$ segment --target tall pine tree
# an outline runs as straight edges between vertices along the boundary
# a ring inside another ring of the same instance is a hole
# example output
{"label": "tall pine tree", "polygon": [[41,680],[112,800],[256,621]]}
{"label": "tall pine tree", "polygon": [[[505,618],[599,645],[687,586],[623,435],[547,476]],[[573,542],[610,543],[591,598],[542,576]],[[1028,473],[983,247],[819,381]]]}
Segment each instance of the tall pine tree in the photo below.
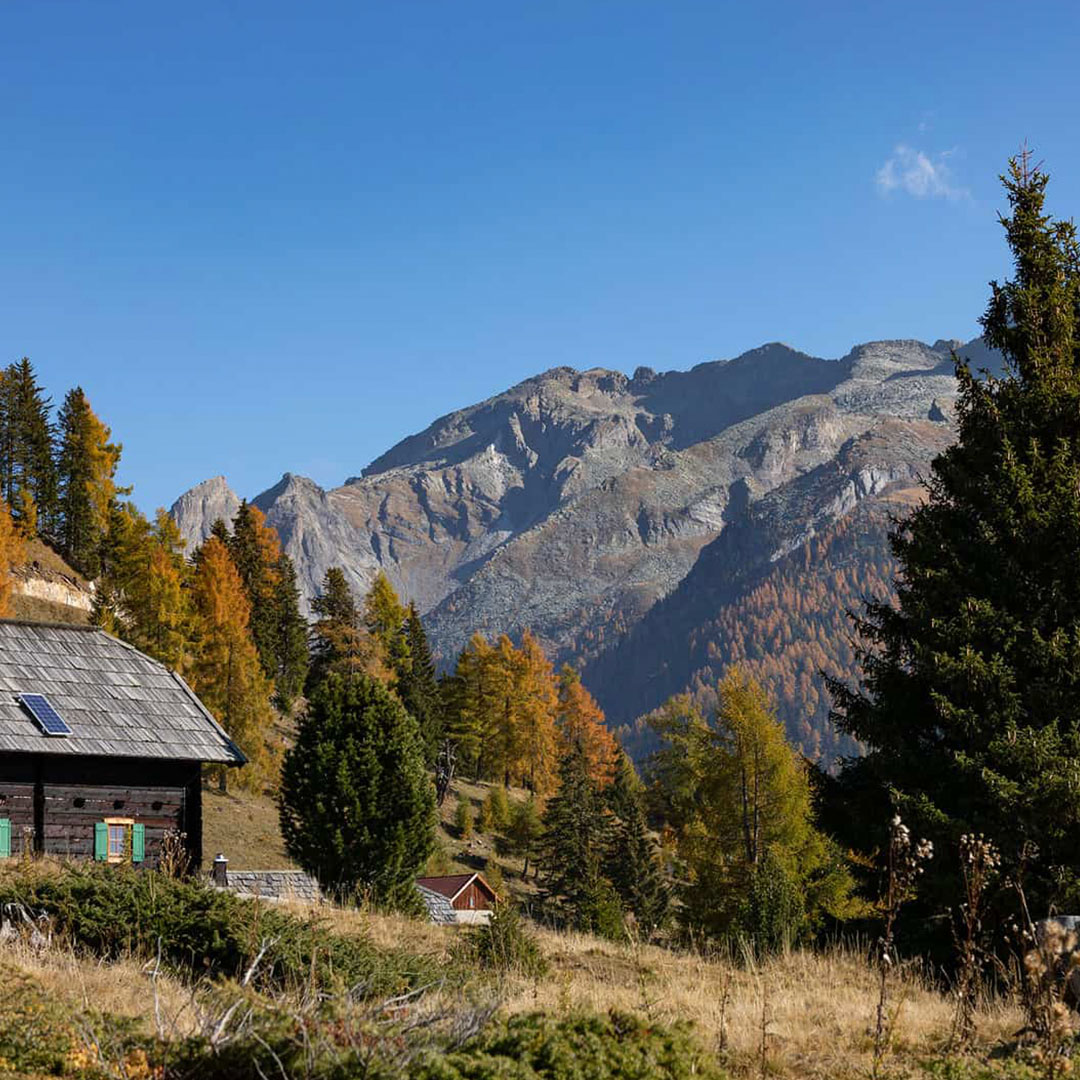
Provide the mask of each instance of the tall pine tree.
{"label": "tall pine tree", "polygon": [[610,842],[611,820],[582,740],[578,738],[569,743],[560,761],[558,791],[548,802],[543,817],[544,833],[539,861],[541,869],[545,903],[556,918],[575,929],[613,936],[621,929],[622,914],[616,893],[603,873],[603,858]]}
{"label": "tall pine tree", "polygon": [[57,502],[57,475],[53,452],[53,424],[51,418],[51,401],[38,384],[32,365],[26,357],[7,368],[0,377],[0,495],[11,505],[15,517],[25,535],[33,536],[39,527],[48,534],[55,522]]}
{"label": "tall pine tree", "polygon": [[[857,624],[863,641],[861,686],[832,685],[836,723],[868,747],[866,757],[846,764],[840,789],[850,800],[841,819],[881,826],[895,806],[914,832],[938,840],[938,850],[954,850],[961,833],[983,832],[999,846],[1008,871],[1026,843],[1037,844],[1039,858],[1027,871],[1032,910],[1074,910],[1080,897],[1080,574],[1080,253],[1074,224],[1052,219],[1043,208],[1048,177],[1023,154],[1012,161],[1004,182],[1011,213],[1001,219],[1014,260],[1013,279],[993,286],[982,324],[986,343],[1004,354],[1005,378],[978,377],[959,359],[958,442],[933,462],[926,501],[896,530],[891,542],[900,567],[896,605],[872,603]],[[944,906],[954,901],[956,867],[935,858],[929,899]],[[869,847],[875,837],[852,835]]]}
{"label": "tall pine tree", "polygon": [[444,736],[442,701],[433,658],[421,618],[414,604],[410,604],[406,618],[405,633],[409,664],[398,680],[398,694],[409,713],[416,719],[424,746],[426,762],[430,768],[434,763]]}
{"label": "tall pine tree", "polygon": [[318,618],[312,629],[311,662],[307,679],[308,696],[330,671],[349,672],[362,672],[384,679],[390,677],[380,659],[378,646],[362,624],[356,602],[342,569],[338,567],[330,567],[324,576],[320,593],[312,602],[312,610]]}
{"label": "tall pine tree", "polygon": [[67,394],[59,415],[58,484],[58,537],[62,552],[72,566],[87,577],[96,578],[101,566],[101,546],[107,534],[110,511],[117,496],[126,492],[115,485],[115,475],[122,449],[121,445],[110,442],[111,432],[94,413],[82,389],[77,387]]}
{"label": "tall pine tree", "polygon": [[251,610],[250,627],[264,673],[272,678],[278,666],[276,651],[277,629],[274,607],[276,579],[276,567],[281,555],[280,543],[276,531],[265,525],[265,517],[259,509],[243,500],[232,522],[232,532],[227,542],[228,549],[243,582]]}
{"label": "tall pine tree", "polygon": [[613,781],[605,792],[607,804],[613,819],[607,857],[607,873],[626,910],[632,912],[637,923],[647,936],[660,929],[668,918],[671,902],[670,891],[647,823],[644,788],[628,756],[620,750]]}
{"label": "tall pine tree", "polygon": [[300,610],[300,594],[295,567],[289,556],[283,552],[274,566],[274,581],[271,599],[274,668],[271,675],[274,680],[276,704],[284,711],[288,711],[296,699],[303,691],[309,665],[308,638],[308,625]]}

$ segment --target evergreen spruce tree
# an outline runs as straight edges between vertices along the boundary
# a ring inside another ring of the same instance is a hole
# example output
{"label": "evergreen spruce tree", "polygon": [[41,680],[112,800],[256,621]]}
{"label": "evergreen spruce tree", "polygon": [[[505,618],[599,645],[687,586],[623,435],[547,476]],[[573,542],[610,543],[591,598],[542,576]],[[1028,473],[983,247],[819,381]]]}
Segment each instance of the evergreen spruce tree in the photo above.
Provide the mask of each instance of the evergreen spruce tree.
{"label": "evergreen spruce tree", "polygon": [[51,401],[38,384],[32,365],[26,357],[6,369],[0,377],[0,495],[7,500],[24,535],[31,537],[36,534],[38,524],[47,531],[54,522],[57,498],[57,478],[53,452],[54,431],[51,416]]}
{"label": "evergreen spruce tree", "polygon": [[282,552],[274,567],[274,584],[271,598],[274,636],[274,677],[276,702],[280,709],[287,712],[303,690],[309,666],[308,639],[308,625],[300,610],[300,593],[294,564],[288,555]]}
{"label": "evergreen spruce tree", "polygon": [[607,873],[625,908],[633,914],[639,926],[649,935],[662,927],[669,916],[671,897],[647,823],[644,788],[628,756],[620,751],[616,766],[614,780],[604,793],[613,819],[610,842],[607,854]]}
{"label": "evergreen spruce tree", "polygon": [[341,568],[331,566],[324,576],[320,593],[312,602],[312,610],[319,618],[312,628],[311,662],[307,679],[308,697],[330,671],[349,672],[363,672],[385,680],[389,678],[389,674],[379,658],[377,646],[361,622],[355,599]]}
{"label": "evergreen spruce tree", "polygon": [[603,855],[609,846],[611,823],[583,741],[575,738],[569,745],[560,761],[558,791],[548,802],[543,818],[544,834],[539,857],[545,902],[556,917],[574,929],[610,936],[617,934],[621,921],[618,899],[603,873]]}
{"label": "evergreen spruce tree", "polygon": [[[884,602],[869,605],[857,626],[867,646],[861,653],[862,685],[852,688],[832,682],[836,724],[868,747],[866,758],[846,763],[840,788],[850,799],[841,818],[869,823],[880,837],[894,806],[915,833],[933,838],[939,851],[953,850],[961,833],[983,832],[999,846],[1008,873],[1025,844],[1037,845],[1039,858],[1026,870],[1031,911],[1073,910],[1080,901],[1080,784],[1076,783],[1080,746],[1080,502],[1080,252],[1073,222],[1055,221],[1043,209],[1048,177],[1023,154],[1012,161],[1004,182],[1011,213],[1001,219],[1014,260],[1013,280],[994,284],[982,324],[986,343],[1003,354],[1007,368],[1004,378],[977,377],[957,359],[959,441],[933,462],[926,501],[896,531],[891,542],[900,567],[896,607]],[[955,901],[956,867],[935,858],[928,900],[944,906]],[[869,849],[872,837],[853,836]]]}
{"label": "evergreen spruce tree", "polygon": [[410,906],[415,903],[414,881],[435,845],[435,803],[433,786],[425,770],[420,734],[415,721],[387,687],[367,675],[330,672],[318,687],[300,724],[295,745],[284,758],[279,805],[282,831],[289,854],[327,888],[367,892],[380,901]]}
{"label": "evergreen spruce tree", "polygon": [[409,605],[405,627],[406,644],[409,657],[409,667],[399,676],[397,691],[405,707],[417,721],[425,749],[425,760],[430,768],[434,763],[444,736],[442,701],[434,663],[422,621],[413,603]]}

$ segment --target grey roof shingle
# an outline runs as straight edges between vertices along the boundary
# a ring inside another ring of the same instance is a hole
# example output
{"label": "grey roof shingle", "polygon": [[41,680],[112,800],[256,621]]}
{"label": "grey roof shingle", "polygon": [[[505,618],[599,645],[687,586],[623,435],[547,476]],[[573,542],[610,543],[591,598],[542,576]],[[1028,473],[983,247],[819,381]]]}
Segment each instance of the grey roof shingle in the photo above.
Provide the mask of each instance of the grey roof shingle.
{"label": "grey roof shingle", "polygon": [[[0,620],[0,752],[132,757],[242,764],[246,759],[179,675],[99,628]],[[72,729],[70,736],[48,737],[16,698],[19,693],[45,693]]]}

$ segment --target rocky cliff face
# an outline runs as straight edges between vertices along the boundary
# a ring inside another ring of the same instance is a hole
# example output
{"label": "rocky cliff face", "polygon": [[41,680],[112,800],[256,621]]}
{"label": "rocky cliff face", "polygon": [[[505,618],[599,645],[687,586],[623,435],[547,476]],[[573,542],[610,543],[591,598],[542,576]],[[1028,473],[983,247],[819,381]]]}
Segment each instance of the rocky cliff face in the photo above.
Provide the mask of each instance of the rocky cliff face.
{"label": "rocky cliff face", "polygon": [[242,500],[230,489],[224,476],[217,476],[200,483],[180,496],[172,506],[170,513],[188,544],[188,550],[192,550],[207,538],[215,521],[220,520],[231,523]]}
{"label": "rocky cliff face", "polygon": [[[311,481],[289,475],[255,500],[278,530],[311,596],[329,565],[342,565],[359,592],[380,568],[422,609],[440,656],[451,659],[474,629],[515,634],[529,625],[555,655],[590,662],[599,685],[619,684],[602,658],[616,645],[649,636],[650,613],[690,602],[702,579],[749,582],[860,505],[912,485],[952,435],[951,419],[956,390],[950,354],[956,342],[887,341],[860,345],[840,360],[819,360],[778,344],[681,372],[552,369],[475,406],[449,414],[397,445],[339,488],[325,492]],[[196,541],[236,498],[219,477],[180,497],[173,511],[185,534]],[[630,699],[607,690],[603,695],[621,715],[635,714],[658,703],[648,687],[672,682],[646,678],[646,649],[633,646],[634,663],[644,682]],[[977,341],[962,350],[981,365],[992,359]]]}
{"label": "rocky cliff face", "polygon": [[279,483],[254,499],[254,504],[266,514],[267,523],[278,531],[284,549],[296,565],[299,585],[306,608],[317,593],[327,569],[337,565],[345,571],[346,579],[359,597],[366,591],[379,568],[379,562],[372,548],[372,534],[358,531],[345,515],[340,512],[326,492],[310,479],[286,474]]}

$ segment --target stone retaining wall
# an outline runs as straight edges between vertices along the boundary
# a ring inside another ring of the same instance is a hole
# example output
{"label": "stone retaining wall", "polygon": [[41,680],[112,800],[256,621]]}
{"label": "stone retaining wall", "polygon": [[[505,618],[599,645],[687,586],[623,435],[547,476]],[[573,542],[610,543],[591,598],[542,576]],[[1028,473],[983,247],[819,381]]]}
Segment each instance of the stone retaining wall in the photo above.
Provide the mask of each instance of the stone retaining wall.
{"label": "stone retaining wall", "polygon": [[322,898],[317,882],[301,870],[228,870],[226,888],[238,894],[273,900],[291,899],[316,903]]}

